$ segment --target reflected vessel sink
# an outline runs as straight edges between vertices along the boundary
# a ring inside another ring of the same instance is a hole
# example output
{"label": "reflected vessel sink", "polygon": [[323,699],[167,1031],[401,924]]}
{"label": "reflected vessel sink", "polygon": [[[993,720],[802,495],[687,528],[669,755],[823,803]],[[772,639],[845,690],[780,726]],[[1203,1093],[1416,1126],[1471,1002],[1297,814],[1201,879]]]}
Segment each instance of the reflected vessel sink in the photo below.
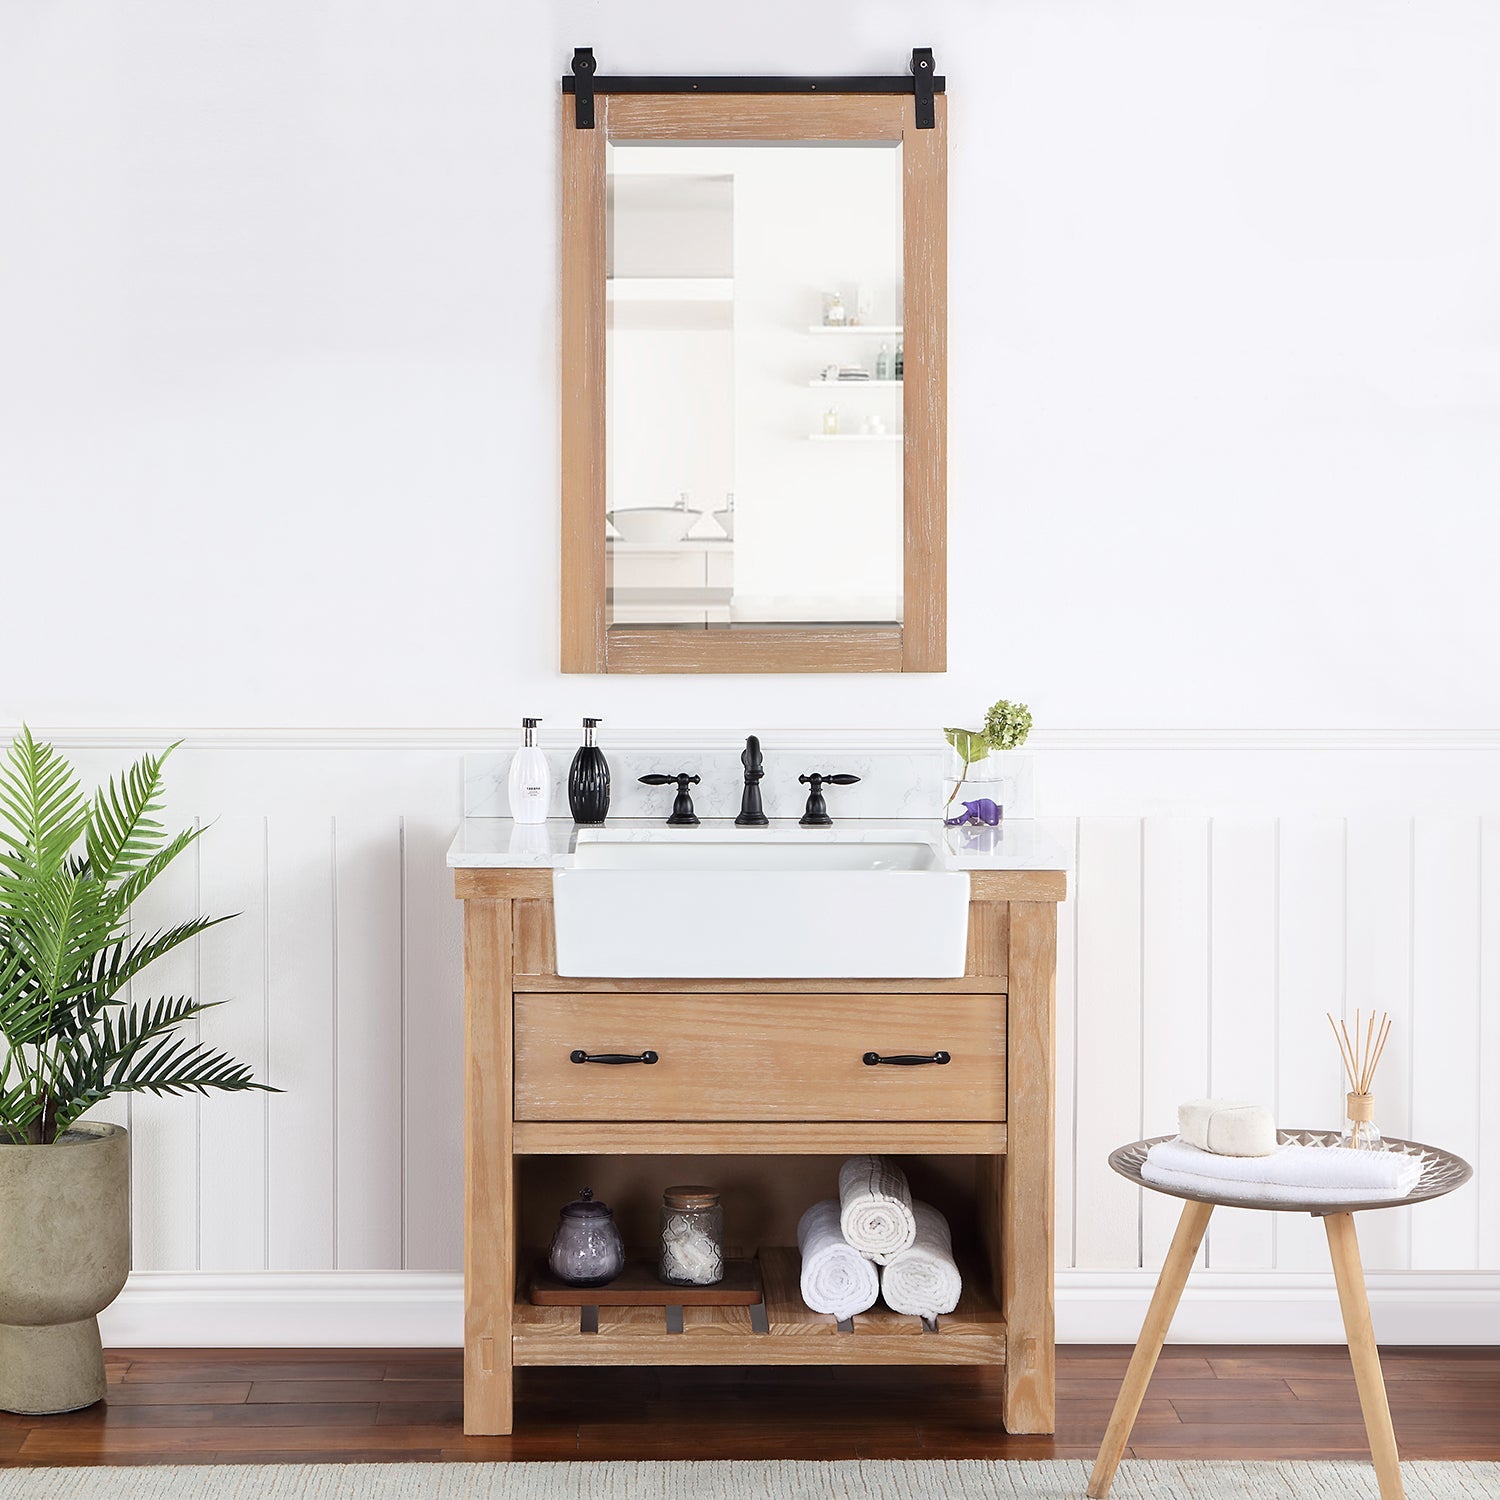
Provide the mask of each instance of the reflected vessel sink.
{"label": "reflected vessel sink", "polygon": [[571,865],[553,872],[558,971],[561,976],[640,978],[949,978],[964,974],[969,883],[968,874],[945,869],[933,841],[921,835],[839,838],[838,831],[754,830],[734,833],[662,829],[649,834],[579,831]]}

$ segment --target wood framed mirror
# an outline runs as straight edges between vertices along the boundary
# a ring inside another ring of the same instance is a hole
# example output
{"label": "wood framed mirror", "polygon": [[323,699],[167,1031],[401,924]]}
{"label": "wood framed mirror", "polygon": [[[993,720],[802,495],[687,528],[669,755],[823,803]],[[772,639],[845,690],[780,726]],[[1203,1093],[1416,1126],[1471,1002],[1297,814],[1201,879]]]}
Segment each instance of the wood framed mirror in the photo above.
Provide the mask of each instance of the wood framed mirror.
{"label": "wood framed mirror", "polygon": [[942,672],[946,650],[946,99],[929,52],[914,52],[912,76],[843,79],[595,78],[591,53],[581,49],[563,83],[561,174],[561,667],[565,673]]}

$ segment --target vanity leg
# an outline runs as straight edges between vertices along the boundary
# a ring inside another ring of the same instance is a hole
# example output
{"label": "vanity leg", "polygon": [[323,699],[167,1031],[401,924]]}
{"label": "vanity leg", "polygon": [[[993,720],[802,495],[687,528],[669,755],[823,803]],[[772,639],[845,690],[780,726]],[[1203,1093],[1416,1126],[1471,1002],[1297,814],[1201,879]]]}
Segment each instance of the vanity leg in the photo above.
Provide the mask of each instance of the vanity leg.
{"label": "vanity leg", "polygon": [[1212,1203],[1186,1201],[1123,1382],[1086,1491],[1091,1500],[1103,1500],[1107,1496],[1175,1312],[1212,1213]]}
{"label": "vanity leg", "polygon": [[1375,1340],[1352,1213],[1326,1214],[1324,1221],[1356,1383],[1382,1500],[1403,1500],[1404,1491],[1395,1436]]}
{"label": "vanity leg", "polygon": [[1008,1329],[1004,1384],[1004,1426],[1011,1433],[1052,1433],[1055,1429],[1054,1232],[1054,1002],[1057,906],[1050,902],[1010,902],[1009,910],[1007,1037],[1007,1150],[1000,1177],[1000,1261],[1002,1308]]}
{"label": "vanity leg", "polygon": [[473,1435],[503,1435],[512,1432],[512,1336],[516,1267],[515,1183],[512,1114],[512,905],[511,901],[465,900],[465,1291],[464,1432]]}

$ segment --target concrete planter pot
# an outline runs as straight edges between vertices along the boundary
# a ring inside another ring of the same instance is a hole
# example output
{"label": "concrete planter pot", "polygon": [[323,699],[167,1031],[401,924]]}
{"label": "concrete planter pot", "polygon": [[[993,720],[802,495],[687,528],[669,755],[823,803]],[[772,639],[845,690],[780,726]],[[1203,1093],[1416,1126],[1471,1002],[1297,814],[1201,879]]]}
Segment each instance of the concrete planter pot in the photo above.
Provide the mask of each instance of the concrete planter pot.
{"label": "concrete planter pot", "polygon": [[128,1133],[116,1124],[76,1124],[62,1141],[48,1146],[0,1145],[0,1410],[28,1414],[56,1413],[89,1406],[105,1396],[105,1373],[97,1316],[123,1289],[130,1266],[130,1193]]}

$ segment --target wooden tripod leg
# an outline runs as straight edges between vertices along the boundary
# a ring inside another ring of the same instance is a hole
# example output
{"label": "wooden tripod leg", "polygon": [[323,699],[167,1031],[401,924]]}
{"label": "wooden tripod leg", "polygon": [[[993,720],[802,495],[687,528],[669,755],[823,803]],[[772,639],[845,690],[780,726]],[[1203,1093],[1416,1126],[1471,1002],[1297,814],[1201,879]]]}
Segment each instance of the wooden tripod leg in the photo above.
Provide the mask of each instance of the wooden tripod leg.
{"label": "wooden tripod leg", "polygon": [[1191,1268],[1209,1222],[1213,1204],[1187,1200],[1161,1272],[1086,1491],[1091,1500],[1106,1499]]}
{"label": "wooden tripod leg", "polygon": [[1352,1213],[1326,1214],[1324,1220],[1355,1379],[1382,1500],[1403,1500],[1404,1492],[1395,1437],[1374,1334]]}

